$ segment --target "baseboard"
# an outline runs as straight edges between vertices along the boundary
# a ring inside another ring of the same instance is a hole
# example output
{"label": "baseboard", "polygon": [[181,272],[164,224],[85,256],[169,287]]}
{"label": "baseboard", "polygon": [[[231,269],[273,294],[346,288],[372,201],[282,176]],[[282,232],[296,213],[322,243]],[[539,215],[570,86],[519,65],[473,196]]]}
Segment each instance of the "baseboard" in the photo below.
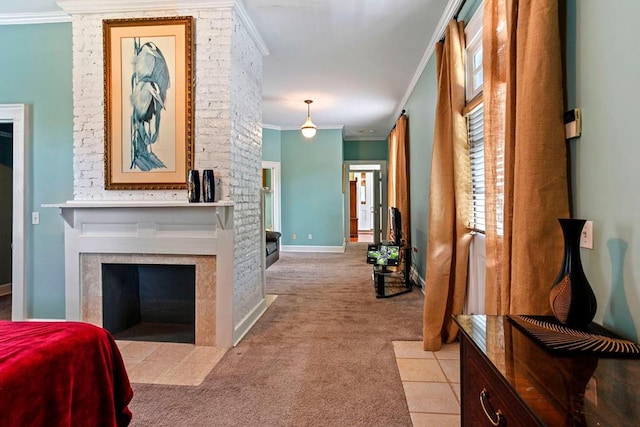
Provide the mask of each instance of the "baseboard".
{"label": "baseboard", "polygon": [[12,292],[12,283],[6,283],[8,284],[4,284],[0,285],[0,296],[10,295]]}
{"label": "baseboard", "polygon": [[284,252],[294,252],[317,253],[345,253],[345,245],[342,246],[323,246],[289,245],[282,245],[280,249]]}
{"label": "baseboard", "polygon": [[421,277],[420,276],[415,266],[411,267],[410,275],[410,279],[411,281],[419,286],[423,294],[425,293],[426,285],[426,284],[425,280]]}
{"label": "baseboard", "polygon": [[267,301],[264,297],[239,323],[238,325],[234,327],[233,336],[233,346],[235,347],[249,331],[253,326],[265,312],[268,306]]}

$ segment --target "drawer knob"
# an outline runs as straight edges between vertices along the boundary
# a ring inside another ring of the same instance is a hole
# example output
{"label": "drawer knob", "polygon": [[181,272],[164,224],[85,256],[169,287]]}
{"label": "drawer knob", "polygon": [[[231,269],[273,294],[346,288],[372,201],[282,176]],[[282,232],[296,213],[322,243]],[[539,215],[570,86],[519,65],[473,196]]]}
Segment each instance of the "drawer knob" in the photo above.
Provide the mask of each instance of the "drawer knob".
{"label": "drawer knob", "polygon": [[491,407],[491,403],[489,401],[489,393],[484,387],[480,393],[480,402],[483,410],[486,416],[490,422],[493,426],[500,426],[504,419],[504,417],[500,409],[496,411]]}

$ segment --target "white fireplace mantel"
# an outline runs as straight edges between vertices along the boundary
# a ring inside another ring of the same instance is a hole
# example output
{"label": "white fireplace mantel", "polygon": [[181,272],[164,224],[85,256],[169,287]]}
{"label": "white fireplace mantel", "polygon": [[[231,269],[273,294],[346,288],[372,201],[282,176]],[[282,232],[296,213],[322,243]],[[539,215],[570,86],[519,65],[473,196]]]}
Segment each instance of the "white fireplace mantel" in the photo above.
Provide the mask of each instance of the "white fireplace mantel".
{"label": "white fireplace mantel", "polygon": [[176,201],[69,201],[61,204],[50,204],[42,206],[59,208],[65,223],[65,299],[67,320],[82,320],[81,269],[80,255],[85,253],[116,254],[210,255],[216,256],[216,299],[215,316],[216,346],[220,348],[231,348],[233,339],[233,305],[234,245],[233,202],[195,203]]}

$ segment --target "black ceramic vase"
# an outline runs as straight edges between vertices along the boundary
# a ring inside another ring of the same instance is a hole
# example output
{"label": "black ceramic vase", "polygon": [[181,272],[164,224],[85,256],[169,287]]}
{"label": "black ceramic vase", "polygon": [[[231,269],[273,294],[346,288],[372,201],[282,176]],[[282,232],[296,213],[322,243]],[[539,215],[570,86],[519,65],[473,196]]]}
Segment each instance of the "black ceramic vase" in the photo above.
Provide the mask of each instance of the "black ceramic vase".
{"label": "black ceramic vase", "polygon": [[200,183],[199,174],[198,170],[188,170],[187,185],[188,201],[192,203],[199,202],[200,198]]}
{"label": "black ceramic vase", "polygon": [[554,315],[561,323],[574,328],[584,328],[591,322],[595,315],[597,307],[596,298],[584,273],[580,256],[580,237],[586,220],[578,219],[560,218],[558,220],[562,229],[564,241],[564,253],[561,268],[550,292],[550,303]]}
{"label": "black ceramic vase", "polygon": [[203,172],[202,182],[203,192],[203,202],[214,202],[215,196],[215,189],[214,174],[212,169],[205,169]]}

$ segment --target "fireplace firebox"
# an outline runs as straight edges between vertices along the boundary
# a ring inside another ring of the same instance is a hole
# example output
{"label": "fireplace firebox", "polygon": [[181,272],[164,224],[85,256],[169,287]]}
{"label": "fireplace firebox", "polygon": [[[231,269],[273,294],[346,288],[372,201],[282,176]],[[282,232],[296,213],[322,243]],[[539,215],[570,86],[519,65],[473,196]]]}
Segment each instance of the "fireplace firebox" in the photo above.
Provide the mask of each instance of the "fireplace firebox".
{"label": "fireplace firebox", "polygon": [[102,263],[102,285],[103,327],[111,332],[116,339],[144,341],[190,343],[195,344],[195,265],[129,264],[120,264]]}

